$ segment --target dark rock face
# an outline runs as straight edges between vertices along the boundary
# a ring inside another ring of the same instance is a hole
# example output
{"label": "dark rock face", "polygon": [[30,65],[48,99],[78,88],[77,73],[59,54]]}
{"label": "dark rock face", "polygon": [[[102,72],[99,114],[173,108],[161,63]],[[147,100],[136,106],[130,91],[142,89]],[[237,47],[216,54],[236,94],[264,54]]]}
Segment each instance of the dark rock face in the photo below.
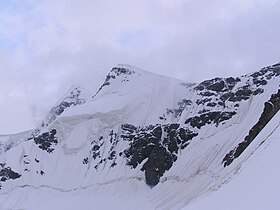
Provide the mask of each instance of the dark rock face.
{"label": "dark rock face", "polygon": [[[84,165],[89,164],[90,160],[95,160],[95,163],[94,168],[97,170],[101,164],[106,164],[104,163],[110,164],[111,168],[112,168],[117,165],[116,161],[118,157],[122,156],[121,155],[117,155],[117,151],[116,148],[120,140],[120,138],[112,129],[107,136],[100,136],[98,140],[92,140],[91,144],[92,146],[89,152],[89,156],[85,157],[82,161]],[[104,145],[109,148],[110,148],[108,152],[104,152]],[[106,144],[105,143],[106,140]]]}
{"label": "dark rock face", "polygon": [[[244,85],[238,87],[237,89],[237,84],[241,82],[241,78],[235,78],[231,77],[223,79],[224,78],[216,78],[211,80],[207,80],[201,83],[194,87],[194,89],[199,97],[195,102],[197,105],[201,105],[206,106],[211,108],[208,109],[223,108],[221,109],[234,107],[236,108],[240,105],[237,103],[243,100],[247,100],[253,96],[263,93],[263,89],[258,85],[266,82],[259,82],[255,84],[251,82],[253,77],[247,76],[247,80]],[[215,113],[211,113],[204,116],[195,116],[195,121],[202,117],[204,118],[210,116],[208,117],[213,118]],[[204,123],[201,121],[197,127],[201,127],[201,125],[209,124],[211,120],[207,123],[203,118]],[[202,110],[199,110],[199,114],[203,113]],[[263,81],[257,77],[258,81]],[[234,113],[229,108],[229,113],[230,112]]]}
{"label": "dark rock face", "polygon": [[264,103],[264,109],[259,120],[252,128],[249,132],[249,133],[245,138],[243,142],[239,143],[237,147],[232,150],[227,154],[226,155],[223,160],[224,167],[229,166],[234,160],[235,159],[241,155],[243,151],[247,148],[260,132],[272,118],[279,110],[280,108],[280,88],[277,93],[272,95],[269,101]]}
{"label": "dark rock face", "polygon": [[54,148],[54,147],[58,142],[56,135],[57,131],[54,129],[50,130],[52,131],[46,132],[36,137],[34,137],[34,142],[39,145],[39,148],[48,152],[49,153],[53,152]]}
{"label": "dark rock face", "polygon": [[[237,103],[244,100],[245,101],[256,95],[262,94],[264,90],[263,86],[267,85],[268,81],[273,78],[280,75],[280,69],[278,64],[271,66],[267,67],[258,72],[238,78],[229,77],[224,79],[222,78],[216,78],[211,80],[207,80],[201,83],[194,87],[194,89],[198,95],[203,96],[195,101],[197,105],[205,105],[211,107],[225,107],[225,102]],[[240,83],[242,78],[247,78],[244,84],[240,86],[236,89],[238,83]]]}
{"label": "dark rock face", "polygon": [[173,164],[174,161],[171,154],[161,145],[157,144],[153,149],[153,150],[149,156],[148,159],[143,166],[141,170],[145,171],[145,174],[146,184],[152,187],[158,184],[161,176],[163,175],[165,171],[169,170]]}
{"label": "dark rock face", "polygon": [[101,157],[100,154],[100,149],[99,151],[100,148],[103,144],[100,145],[96,144],[92,147],[91,151],[92,153],[92,158],[95,159],[98,157],[100,158]]}
{"label": "dark rock face", "polygon": [[[130,141],[130,147],[124,151],[124,153],[127,159],[127,164],[134,168],[135,168],[145,160],[146,160],[141,170],[145,172],[146,183],[150,186],[155,186],[159,181],[164,172],[170,169],[175,161],[177,160],[177,156],[179,149],[184,149],[196,135],[198,134],[187,129],[179,128],[179,124],[169,124],[165,125],[151,125],[144,128],[139,128],[133,129],[129,131],[126,129],[124,134],[122,135],[122,139]],[[129,126],[134,128],[134,126]]]}
{"label": "dark rock face", "polygon": [[85,159],[84,157],[83,164],[88,164],[89,162],[89,158],[87,156]]}
{"label": "dark rock face", "polygon": [[5,181],[9,179],[16,179],[20,177],[21,177],[21,175],[15,172],[9,167],[5,168],[2,168],[0,171],[0,173],[1,181]]}
{"label": "dark rock face", "polygon": [[216,91],[217,92],[223,92],[228,91],[233,89],[234,87],[240,80],[239,78],[235,78],[232,77],[224,79],[222,78],[216,78],[211,80],[207,80],[201,83],[194,88],[197,91],[201,91],[200,95],[207,96],[214,95]]}
{"label": "dark rock face", "polygon": [[[99,168],[100,164],[110,164],[111,169],[117,165],[117,158],[126,158],[128,165],[134,168],[143,163],[141,170],[145,172],[146,183],[151,186],[155,186],[159,181],[164,172],[170,169],[173,164],[177,159],[178,151],[187,147],[190,141],[198,134],[187,129],[179,127],[179,124],[155,125],[151,125],[144,127],[139,127],[129,124],[122,124],[120,127],[122,133],[118,134],[111,130],[108,136],[106,144],[110,147],[109,151],[105,153],[100,151],[104,151],[104,140],[101,136],[98,141],[92,141],[92,147],[90,151],[90,156],[83,159],[83,164],[89,164],[90,159],[97,160],[97,164],[94,166],[95,170]],[[117,153],[116,147],[121,140],[129,142],[129,147]]]}
{"label": "dark rock face", "polygon": [[5,182],[10,179],[14,180],[20,178],[21,176],[20,174],[14,171],[9,167],[5,167],[5,164],[4,163],[0,163],[0,188],[1,190],[1,182]]}
{"label": "dark rock face", "polygon": [[189,118],[185,121],[185,125],[189,123],[192,127],[196,127],[200,129],[202,127],[208,124],[214,123],[217,127],[221,122],[228,120],[237,113],[235,111],[229,112],[223,112],[217,111],[215,112],[210,112],[193,117]]}
{"label": "dark rock face", "polygon": [[201,105],[202,104],[203,105],[210,102],[212,99],[213,98],[201,98],[203,99],[198,99],[196,102],[197,105]]}
{"label": "dark rock face", "polygon": [[[228,77],[230,78],[216,78],[211,80],[207,80],[197,85],[193,88],[199,97],[195,102],[199,107],[198,110],[197,115],[189,118],[185,121],[185,126],[190,126],[189,128],[195,128],[199,129],[209,124],[213,124],[217,127],[237,114],[241,101],[246,101],[255,96],[264,93],[264,86],[267,85],[270,79],[280,76],[280,63],[264,68],[258,72],[238,78]],[[239,146],[227,154],[223,161],[225,166],[230,164],[233,160],[241,154],[274,115],[277,111],[279,106],[277,100],[277,94],[274,94],[269,103],[265,103],[265,108],[260,120],[250,131],[244,142],[240,143]],[[165,168],[169,167],[170,158],[175,158],[167,155],[161,155],[163,150],[161,147],[157,146],[155,138],[154,141],[150,141],[155,145],[147,147],[142,158],[136,157],[140,162],[147,157],[146,151],[149,155],[153,149],[157,149],[159,155],[158,159],[165,159],[167,164]],[[194,105],[192,101],[188,100],[181,109],[167,109],[167,115],[171,114],[176,117],[180,116],[183,110],[188,106]],[[161,176],[160,167],[155,167],[153,170],[146,172],[147,177],[150,178],[151,176],[156,177],[156,173],[159,177]],[[175,145],[172,140],[167,147],[165,144],[164,148],[168,148],[168,151],[172,151],[173,147],[175,153],[177,152],[176,143]],[[166,118],[166,114],[160,117],[160,119],[165,120]],[[158,165],[158,163],[153,163],[153,159],[151,157],[151,161],[154,165]],[[155,179],[149,183],[156,183]],[[173,134],[170,132],[171,140]],[[135,162],[133,163],[136,165],[139,163]],[[140,152],[139,155],[143,153]]]}
{"label": "dark rock face", "polygon": [[162,130],[161,126],[156,126],[158,127],[153,127],[135,130],[133,133],[122,135],[124,138],[124,140],[131,140],[130,147],[124,151],[125,154],[128,159],[128,165],[133,166],[131,167],[135,168],[145,159],[150,155],[156,144],[160,142],[162,134]]}
{"label": "dark rock face", "polygon": [[135,72],[129,69],[120,67],[115,67],[110,71],[116,74],[116,76],[119,76],[123,74],[124,75],[130,75],[135,73]]}
{"label": "dark rock face", "polygon": [[257,72],[254,73],[249,76],[253,77],[257,82],[259,80],[263,80],[265,78],[266,80],[270,80],[273,76],[274,77],[280,76],[280,63],[276,63],[278,64],[275,64],[271,66],[266,67]]}
{"label": "dark rock face", "polygon": [[227,101],[227,100],[231,102],[239,102],[243,100],[248,100],[251,96],[256,95],[263,93],[263,89],[261,88],[254,88],[253,86],[249,85],[245,85],[240,87],[235,91],[229,91],[224,93],[220,96],[220,100],[223,102]]}
{"label": "dark rock face", "polygon": [[254,90],[253,91],[249,85],[246,85],[240,88],[235,92],[231,92],[228,96],[228,100],[232,102],[238,102],[243,100],[247,100],[253,95],[257,95],[263,93],[263,89],[259,88]]}

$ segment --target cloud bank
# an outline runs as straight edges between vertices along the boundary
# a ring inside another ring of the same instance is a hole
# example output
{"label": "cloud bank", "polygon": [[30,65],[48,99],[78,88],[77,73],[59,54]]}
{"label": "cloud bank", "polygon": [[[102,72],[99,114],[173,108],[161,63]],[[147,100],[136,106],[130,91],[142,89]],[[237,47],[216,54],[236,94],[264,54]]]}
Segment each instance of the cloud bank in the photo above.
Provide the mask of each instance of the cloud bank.
{"label": "cloud bank", "polygon": [[24,0],[20,1],[12,0],[3,0],[0,4],[0,93],[0,133],[15,132],[31,128],[41,119],[52,104],[73,84],[80,83],[94,92],[98,87],[111,67],[119,63],[127,63],[157,73],[192,82],[196,82],[216,76],[235,76],[256,70],[264,66],[279,62],[280,58],[280,26],[278,22],[280,18],[280,0],[267,1],[261,0],[236,0],[232,1],[214,0],[148,0],[121,0],[117,1],[109,0],[83,0],[79,1],[71,0]]}

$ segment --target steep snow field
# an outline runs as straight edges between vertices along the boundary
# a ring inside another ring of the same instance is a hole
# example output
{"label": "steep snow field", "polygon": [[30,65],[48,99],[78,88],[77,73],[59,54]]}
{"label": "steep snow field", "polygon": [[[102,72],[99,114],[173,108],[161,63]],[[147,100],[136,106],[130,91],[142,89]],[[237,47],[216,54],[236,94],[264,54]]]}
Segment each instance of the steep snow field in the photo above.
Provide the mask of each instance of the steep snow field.
{"label": "steep snow field", "polygon": [[[241,172],[236,174],[230,182],[224,184],[216,191],[210,192],[195,201],[181,210],[202,210],[206,209],[211,210],[262,210],[266,209],[275,210],[279,210],[280,178],[280,168],[275,166],[275,158],[279,156],[280,142],[280,113],[278,113],[271,122],[269,127],[265,128],[257,138],[262,139],[268,138],[267,140],[253,156],[248,161],[244,162]],[[101,186],[97,188],[82,189],[70,192],[63,192],[45,187],[36,189],[28,187],[16,189],[13,193],[6,195],[0,197],[1,209],[5,209],[42,210],[60,210],[65,209],[74,210],[78,209],[89,210],[107,210],[120,209],[151,210],[155,209],[147,195],[150,189],[147,186],[133,182],[120,182],[112,183],[110,187]],[[172,183],[169,187],[173,188]]]}
{"label": "steep snow field", "polygon": [[244,163],[241,172],[235,176],[233,178],[229,183],[225,184],[217,191],[197,199],[194,203],[187,207],[183,208],[185,210],[202,210],[206,209],[211,210],[261,210],[267,209],[272,210],[279,210],[280,180],[280,167],[278,167],[277,163],[279,155],[280,145],[280,113],[278,113],[271,122],[269,127],[265,128],[258,138],[261,139],[269,138],[254,155],[251,159]]}

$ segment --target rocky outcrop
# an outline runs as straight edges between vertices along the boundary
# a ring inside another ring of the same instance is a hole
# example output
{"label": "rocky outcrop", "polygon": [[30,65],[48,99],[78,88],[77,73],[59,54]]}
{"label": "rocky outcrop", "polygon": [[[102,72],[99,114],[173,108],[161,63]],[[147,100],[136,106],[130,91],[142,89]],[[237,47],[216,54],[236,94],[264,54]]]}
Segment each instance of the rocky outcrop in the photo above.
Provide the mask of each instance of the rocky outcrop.
{"label": "rocky outcrop", "polygon": [[11,179],[14,180],[20,178],[21,176],[20,174],[14,171],[9,167],[6,167],[6,164],[2,163],[0,163],[0,190],[1,188],[1,182],[5,182]]}
{"label": "rocky outcrop", "polygon": [[158,184],[161,176],[163,176],[164,172],[170,169],[178,157],[178,151],[187,147],[191,140],[198,134],[186,128],[180,128],[178,124],[169,124],[165,125],[151,125],[144,128],[137,129],[135,126],[130,125],[122,126],[125,128],[125,132],[122,137],[125,139],[130,141],[130,147],[124,151],[126,157],[128,161],[127,164],[134,168],[135,168],[144,161],[145,161],[141,170],[145,172],[145,179],[147,184],[152,187]]}
{"label": "rocky outcrop", "polygon": [[216,111],[214,112],[210,112],[193,117],[189,118],[185,121],[185,124],[189,124],[193,127],[197,127],[199,129],[205,125],[213,123],[216,127],[222,122],[231,119],[236,113],[235,111],[229,112],[222,112]]}
{"label": "rocky outcrop", "polygon": [[232,150],[227,154],[226,155],[223,160],[224,167],[229,166],[234,160],[235,159],[241,155],[244,151],[252,142],[261,131],[273,117],[279,110],[280,108],[280,88],[277,93],[272,95],[269,101],[264,103],[264,109],[257,123],[250,129],[249,133],[245,138],[243,142],[239,143],[237,147]]}
{"label": "rocky outcrop", "polygon": [[58,142],[56,135],[57,131],[54,129],[50,130],[52,131],[46,132],[36,137],[34,137],[34,141],[38,146],[39,144],[39,148],[48,152],[49,153],[53,152],[54,148],[54,144],[55,146]]}

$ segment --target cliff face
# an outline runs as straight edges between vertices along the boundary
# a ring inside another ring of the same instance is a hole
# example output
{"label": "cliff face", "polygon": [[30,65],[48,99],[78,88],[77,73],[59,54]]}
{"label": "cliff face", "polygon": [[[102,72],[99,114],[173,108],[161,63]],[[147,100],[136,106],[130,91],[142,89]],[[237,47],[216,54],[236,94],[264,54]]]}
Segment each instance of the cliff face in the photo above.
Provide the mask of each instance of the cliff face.
{"label": "cliff face", "polygon": [[224,164],[225,167],[230,165],[233,161],[235,159],[241,155],[242,153],[252,142],[261,131],[269,122],[276,114],[279,111],[280,107],[280,90],[279,88],[277,94],[272,94],[271,98],[264,104],[264,109],[257,123],[250,129],[249,133],[245,138],[243,142],[239,143],[237,147],[236,147],[232,150],[225,156],[223,160]]}
{"label": "cliff face", "polygon": [[[10,193],[20,187],[48,187],[65,192],[99,186],[107,186],[109,192],[114,183],[123,182],[130,186],[136,183],[142,186],[148,186],[146,193],[155,205],[160,209],[180,208],[205,193],[217,188],[239,170],[243,162],[264,142],[265,138],[259,135],[264,128],[275,129],[268,125],[279,109],[280,63],[262,69],[257,72],[235,78],[217,78],[197,84],[190,84],[177,80],[157,75],[129,66],[124,65],[113,68],[109,73],[97,93],[91,96],[81,88],[75,88],[58,102],[43,121],[41,125],[32,132],[28,133],[0,155],[0,177],[1,193]],[[8,139],[4,145],[10,144]]]}

